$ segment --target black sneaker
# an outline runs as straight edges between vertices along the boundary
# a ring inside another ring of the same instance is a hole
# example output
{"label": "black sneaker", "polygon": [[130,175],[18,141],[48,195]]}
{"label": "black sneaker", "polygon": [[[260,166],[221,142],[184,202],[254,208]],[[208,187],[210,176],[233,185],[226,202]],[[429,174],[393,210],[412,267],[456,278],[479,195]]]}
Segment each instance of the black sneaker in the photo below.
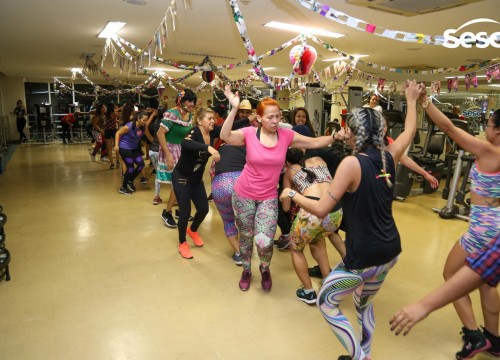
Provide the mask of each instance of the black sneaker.
{"label": "black sneaker", "polygon": [[136,191],[136,189],[133,183],[132,182],[128,182],[126,185],[126,187],[127,187],[129,191],[134,192]]}
{"label": "black sneaker", "polygon": [[321,279],[323,278],[319,265],[317,265],[311,268],[308,268],[308,272],[310,277],[320,278]]}
{"label": "black sneaker", "polygon": [[127,187],[123,186],[121,188],[120,186],[119,192],[120,194],[131,195],[132,193]]}
{"label": "black sneaker", "polygon": [[500,357],[500,337],[496,336],[495,336],[488,331],[488,330],[483,327],[482,326],[482,331],[487,340],[489,340],[491,344],[491,349],[490,347],[487,351],[491,354],[497,357]]}
{"label": "black sneaker", "polygon": [[156,169],[153,169],[151,173],[151,175],[156,175]]}
{"label": "black sneaker", "polygon": [[164,209],[162,213],[161,217],[167,227],[174,228],[178,227],[177,226],[177,224],[174,219],[172,215],[172,212],[165,209]]}
{"label": "black sneaker", "polygon": [[284,237],[288,237],[289,235],[286,236],[282,234],[277,240],[273,240],[273,245],[276,246],[281,243]]}
{"label": "black sneaker", "polygon": [[[175,219],[177,219],[178,220],[180,215],[178,214],[180,214],[178,209],[175,210],[175,216],[174,214]],[[188,221],[192,221],[195,219],[190,215],[188,219]]]}
{"label": "black sneaker", "polygon": [[348,355],[342,355],[338,357],[338,360],[352,360],[352,357]]}
{"label": "black sneaker", "polygon": [[243,265],[242,261],[242,257],[241,254],[239,254],[235,253],[234,255],[233,253],[232,259],[234,263],[238,266],[242,266]]}
{"label": "black sneaker", "polygon": [[147,184],[148,182],[146,178],[144,177],[143,176],[140,180],[140,183],[143,184]]}
{"label": "black sneaker", "polygon": [[210,194],[207,198],[208,201],[211,202],[213,201],[213,197],[211,192]]}
{"label": "black sneaker", "polygon": [[461,351],[456,353],[456,359],[458,360],[469,359],[478,353],[487,350],[491,347],[491,343],[485,336],[481,330],[471,330],[464,327],[462,329],[463,335],[464,345]]}
{"label": "black sneaker", "polygon": [[317,295],[315,291],[308,293],[306,293],[304,288],[301,288],[296,291],[297,300],[298,299],[306,303],[311,305],[316,303],[317,297]]}
{"label": "black sneaker", "polygon": [[277,249],[282,251],[290,249],[290,236],[281,236],[277,244]]}

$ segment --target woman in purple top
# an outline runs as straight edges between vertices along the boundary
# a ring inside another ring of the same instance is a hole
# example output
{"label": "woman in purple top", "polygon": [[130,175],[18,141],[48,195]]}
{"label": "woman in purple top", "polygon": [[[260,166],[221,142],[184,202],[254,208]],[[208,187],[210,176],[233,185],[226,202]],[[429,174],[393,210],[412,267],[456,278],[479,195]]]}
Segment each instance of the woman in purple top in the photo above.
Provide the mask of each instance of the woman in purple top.
{"label": "woman in purple top", "polygon": [[242,256],[243,271],[239,284],[240,290],[245,291],[249,289],[251,280],[251,260],[254,238],[260,259],[260,270],[262,277],[262,287],[265,291],[269,291],[273,285],[269,268],[273,251],[273,241],[276,229],[278,214],[278,194],[277,190],[280,173],[284,164],[287,150],[290,146],[309,149],[323,147],[332,143],[334,139],[328,136],[313,138],[303,136],[289,129],[278,128],[281,116],[278,104],[275,100],[268,98],[262,100],[257,107],[257,119],[260,124],[258,128],[249,127],[237,130],[231,131],[240,102],[239,95],[232,92],[228,84],[225,89],[225,95],[229,99],[232,109],[223,125],[220,136],[227,144],[239,146],[246,145],[246,163],[242,172],[235,184],[232,202],[237,226],[240,232],[240,252]]}
{"label": "woman in purple top", "polygon": [[118,130],[115,136],[115,151],[119,152],[120,155],[127,168],[123,177],[123,183],[119,191],[122,194],[131,194],[136,190],[133,182],[137,176],[141,172],[144,167],[144,162],[141,151],[140,143],[145,130],[145,126],[148,119],[148,114],[145,112],[139,112],[134,120],[127,123]]}

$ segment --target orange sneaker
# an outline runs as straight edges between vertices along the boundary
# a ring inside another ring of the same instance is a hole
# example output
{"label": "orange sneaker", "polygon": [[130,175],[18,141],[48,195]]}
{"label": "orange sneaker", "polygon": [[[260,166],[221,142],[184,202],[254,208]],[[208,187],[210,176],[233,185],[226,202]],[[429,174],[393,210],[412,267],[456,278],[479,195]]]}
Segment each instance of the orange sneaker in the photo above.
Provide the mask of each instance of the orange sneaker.
{"label": "orange sneaker", "polygon": [[192,259],[193,257],[189,247],[189,244],[186,242],[184,242],[178,245],[178,251],[182,257],[188,259]]}
{"label": "orange sneaker", "polygon": [[187,235],[189,235],[193,242],[196,246],[201,247],[205,244],[204,243],[200,236],[198,232],[195,232],[190,229],[190,227],[188,227],[186,231]]}

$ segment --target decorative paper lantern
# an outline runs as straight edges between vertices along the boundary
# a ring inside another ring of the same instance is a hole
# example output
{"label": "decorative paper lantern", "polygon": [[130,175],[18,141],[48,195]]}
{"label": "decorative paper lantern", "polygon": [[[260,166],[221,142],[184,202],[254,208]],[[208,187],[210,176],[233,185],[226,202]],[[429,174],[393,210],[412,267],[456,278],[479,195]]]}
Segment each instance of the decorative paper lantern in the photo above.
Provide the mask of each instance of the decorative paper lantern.
{"label": "decorative paper lantern", "polygon": [[213,71],[204,71],[202,74],[202,78],[205,82],[210,83],[214,80],[215,76],[215,75]]}
{"label": "decorative paper lantern", "polygon": [[162,96],[165,90],[165,87],[161,81],[158,84],[157,89],[159,97],[160,102],[162,100]]}
{"label": "decorative paper lantern", "polygon": [[317,54],[316,49],[308,45],[296,45],[290,50],[289,58],[291,62],[294,67],[294,72],[298,75],[306,75],[310,73],[311,69],[315,62],[317,58]]}

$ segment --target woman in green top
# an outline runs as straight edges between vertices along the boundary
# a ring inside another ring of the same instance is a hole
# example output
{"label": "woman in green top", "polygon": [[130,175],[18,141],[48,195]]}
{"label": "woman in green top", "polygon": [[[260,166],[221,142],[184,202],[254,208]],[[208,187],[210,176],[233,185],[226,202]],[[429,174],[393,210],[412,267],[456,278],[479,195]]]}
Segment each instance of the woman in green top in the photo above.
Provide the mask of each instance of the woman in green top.
{"label": "woman in green top", "polygon": [[[177,100],[177,106],[165,112],[162,119],[157,135],[160,146],[159,151],[156,175],[158,182],[163,183],[171,184],[171,174],[175,165],[179,159],[181,151],[181,143],[192,127],[192,112],[197,101],[197,97],[195,93],[188,89],[179,92]],[[172,215],[172,208],[176,200],[174,192],[171,191],[166,207],[163,211],[161,217],[167,227],[175,228],[177,225]]]}

